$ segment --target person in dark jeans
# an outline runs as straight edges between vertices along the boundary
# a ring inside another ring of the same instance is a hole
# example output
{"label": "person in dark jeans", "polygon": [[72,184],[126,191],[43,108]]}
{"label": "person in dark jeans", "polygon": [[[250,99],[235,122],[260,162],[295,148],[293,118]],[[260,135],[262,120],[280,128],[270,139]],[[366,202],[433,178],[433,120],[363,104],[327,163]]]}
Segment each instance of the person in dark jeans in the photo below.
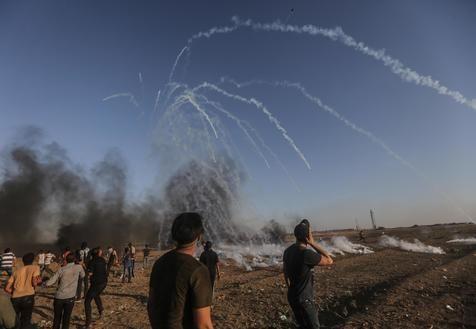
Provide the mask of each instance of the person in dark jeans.
{"label": "person in dark jeans", "polygon": [[206,266],[207,266],[210,276],[211,285],[213,290],[216,278],[220,279],[219,262],[218,255],[212,249],[212,243],[211,241],[207,241],[204,246],[204,250],[200,256],[199,260],[202,263]]}
{"label": "person in dark jeans", "polygon": [[[304,219],[295,227],[294,232],[296,243],[287,248],[284,253],[283,259],[285,280],[288,287],[288,301],[294,314],[297,323],[300,329],[316,329],[320,328],[317,309],[314,302],[313,279],[313,268],[318,265],[324,266],[331,265],[333,261],[329,253],[318,244],[314,240],[310,226],[309,221]],[[309,244],[314,251],[307,248]]]}
{"label": "person in dark jeans", "polygon": [[88,265],[88,271],[90,278],[90,285],[89,289],[86,294],[84,303],[85,307],[86,323],[86,328],[91,328],[92,318],[92,312],[91,303],[94,298],[95,302],[99,312],[101,318],[104,309],[102,303],[100,295],[103,292],[107,285],[107,265],[105,260],[102,256],[103,252],[101,248],[97,247],[92,250],[92,258]]}
{"label": "person in dark jeans", "polygon": [[27,253],[22,258],[24,266],[15,271],[12,276],[8,279],[5,291],[12,294],[11,302],[16,313],[20,321],[19,328],[29,328],[31,325],[31,321],[34,304],[35,290],[36,286],[41,283],[40,270],[39,266],[33,264],[35,257],[34,253]]}
{"label": "person in dark jeans", "polygon": [[132,274],[132,259],[129,248],[127,246],[124,251],[124,254],[122,260],[123,270],[122,283],[126,282],[126,277],[129,284],[131,282]]}
{"label": "person in dark jeans", "polygon": [[67,264],[59,269],[46,283],[45,286],[51,286],[58,282],[58,286],[53,304],[54,308],[54,312],[53,329],[69,329],[70,319],[74,305],[77,286],[79,281],[83,279],[85,275],[82,265],[75,264],[76,256],[71,253],[65,257]]}
{"label": "person in dark jeans", "polygon": [[[77,263],[81,265],[85,271],[87,268],[87,264],[89,257],[89,249],[87,245],[87,242],[82,242],[81,247],[81,249],[77,251]],[[85,295],[88,289],[88,277],[86,276],[83,278],[79,279],[80,281],[78,282],[76,296],[76,300],[79,301],[81,300],[83,287],[84,285],[84,295]]]}

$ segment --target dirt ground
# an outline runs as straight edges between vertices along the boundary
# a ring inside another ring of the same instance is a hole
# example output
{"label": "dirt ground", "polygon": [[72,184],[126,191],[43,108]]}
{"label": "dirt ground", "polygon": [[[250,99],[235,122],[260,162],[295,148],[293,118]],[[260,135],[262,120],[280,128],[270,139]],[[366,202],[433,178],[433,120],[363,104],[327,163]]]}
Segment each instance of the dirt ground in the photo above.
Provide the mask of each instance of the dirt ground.
{"label": "dirt ground", "polygon": [[[476,245],[450,244],[445,242],[457,236],[476,236],[476,225],[468,224],[418,226],[407,228],[384,229],[385,234],[412,241],[415,237],[427,244],[442,247],[446,253],[442,255],[411,252],[378,246],[377,240],[382,234],[381,230],[367,232],[366,244],[376,251],[372,254],[337,256],[334,266],[315,269],[315,294],[320,313],[321,326],[329,328],[476,328]],[[295,328],[290,310],[286,301],[286,289],[280,267],[257,269],[249,272],[233,265],[222,266],[223,277],[216,287],[213,311],[214,328],[230,329],[241,328]],[[95,322],[95,328],[149,328],[146,310],[149,270],[143,270],[139,259],[135,277],[132,283],[122,283],[118,277],[111,279],[103,296],[105,315]],[[40,327],[47,328],[51,326],[54,288],[40,288],[37,293],[34,320]],[[72,319],[72,328],[82,328],[84,321],[84,303],[76,303]],[[358,234],[353,231],[328,232],[322,235],[346,235],[351,241],[358,242]],[[93,317],[98,315],[94,306]]]}

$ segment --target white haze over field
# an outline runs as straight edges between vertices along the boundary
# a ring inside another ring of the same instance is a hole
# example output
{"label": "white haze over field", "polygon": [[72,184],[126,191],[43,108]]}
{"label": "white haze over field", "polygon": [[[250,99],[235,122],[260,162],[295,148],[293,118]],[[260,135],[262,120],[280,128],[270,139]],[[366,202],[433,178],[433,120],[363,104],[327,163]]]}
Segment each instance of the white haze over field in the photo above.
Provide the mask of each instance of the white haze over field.
{"label": "white haze over field", "polygon": [[447,241],[447,243],[453,243],[470,244],[476,244],[476,237],[471,237],[467,238],[460,238]]}
{"label": "white haze over field", "polygon": [[442,248],[426,245],[417,239],[414,239],[414,243],[403,240],[401,240],[395,237],[385,235],[385,236],[380,237],[379,242],[380,245],[386,247],[392,247],[401,249],[407,251],[417,252],[424,253],[441,254],[445,254]]}
{"label": "white haze over field", "polygon": [[[279,244],[268,244],[263,244],[236,245],[226,244],[221,244],[217,246],[215,250],[221,259],[234,261],[239,266],[244,268],[248,271],[258,268],[263,268],[282,265],[282,257],[285,249],[289,245]],[[322,240],[318,243],[327,250],[332,256],[350,254],[366,254],[373,253],[372,249],[366,246],[359,244],[350,242],[345,236],[335,236],[330,241]]]}

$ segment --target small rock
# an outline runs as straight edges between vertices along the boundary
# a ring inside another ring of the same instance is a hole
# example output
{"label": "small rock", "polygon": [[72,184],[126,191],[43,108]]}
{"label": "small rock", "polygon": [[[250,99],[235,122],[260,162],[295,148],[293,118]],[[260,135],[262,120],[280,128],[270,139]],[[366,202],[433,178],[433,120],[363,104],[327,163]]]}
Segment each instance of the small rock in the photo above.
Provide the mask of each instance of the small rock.
{"label": "small rock", "polygon": [[449,305],[446,305],[446,307],[448,310],[455,311],[455,309]]}

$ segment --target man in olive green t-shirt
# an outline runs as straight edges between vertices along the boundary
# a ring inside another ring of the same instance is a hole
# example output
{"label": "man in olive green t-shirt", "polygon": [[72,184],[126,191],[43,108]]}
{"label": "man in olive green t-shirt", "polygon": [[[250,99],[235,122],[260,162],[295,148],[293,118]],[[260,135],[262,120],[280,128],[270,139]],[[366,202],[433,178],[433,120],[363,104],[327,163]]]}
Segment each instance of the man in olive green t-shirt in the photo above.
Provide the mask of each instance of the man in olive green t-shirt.
{"label": "man in olive green t-shirt", "polygon": [[27,253],[22,258],[24,266],[16,270],[8,280],[4,290],[12,295],[11,301],[16,313],[20,320],[20,328],[27,328],[31,323],[32,314],[34,305],[35,287],[41,283],[40,272],[40,268],[36,265],[32,265],[35,258],[34,253]]}
{"label": "man in olive green t-shirt", "polygon": [[177,242],[177,248],[165,254],[155,262],[151,273],[148,306],[148,311],[150,323],[153,329],[190,329],[194,328],[205,329],[212,329],[211,315],[212,291],[209,273],[207,267],[199,262],[194,257],[198,243],[204,230],[201,216],[196,213],[183,213],[174,220],[172,227],[172,238]]}

